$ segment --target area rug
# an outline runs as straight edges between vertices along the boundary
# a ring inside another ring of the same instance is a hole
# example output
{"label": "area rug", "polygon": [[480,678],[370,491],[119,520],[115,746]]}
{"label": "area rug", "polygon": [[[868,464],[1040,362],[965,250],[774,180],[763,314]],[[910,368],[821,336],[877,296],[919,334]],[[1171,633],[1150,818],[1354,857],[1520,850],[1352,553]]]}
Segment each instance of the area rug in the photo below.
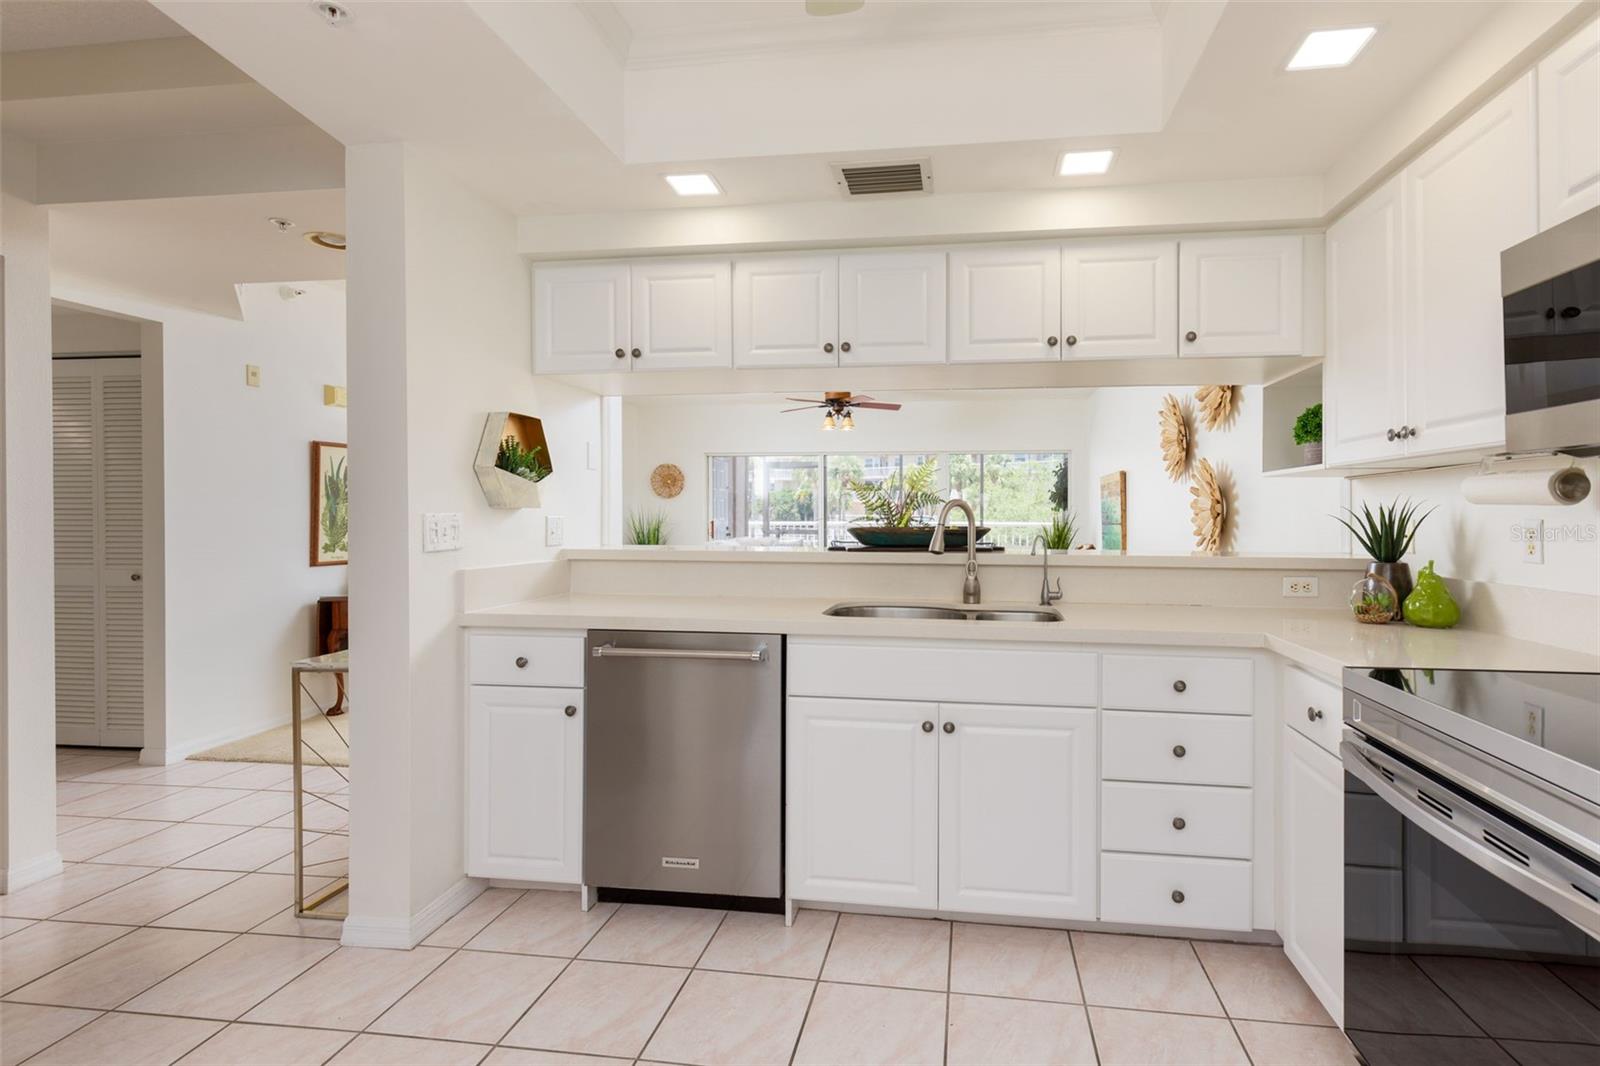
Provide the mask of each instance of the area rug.
{"label": "area rug", "polygon": [[[292,726],[288,724],[191,755],[189,760],[289,764],[293,762]],[[349,767],[348,743],[351,715],[338,716],[336,726],[319,714],[302,721],[302,737],[308,746],[303,755],[303,761],[306,766],[327,765]]]}

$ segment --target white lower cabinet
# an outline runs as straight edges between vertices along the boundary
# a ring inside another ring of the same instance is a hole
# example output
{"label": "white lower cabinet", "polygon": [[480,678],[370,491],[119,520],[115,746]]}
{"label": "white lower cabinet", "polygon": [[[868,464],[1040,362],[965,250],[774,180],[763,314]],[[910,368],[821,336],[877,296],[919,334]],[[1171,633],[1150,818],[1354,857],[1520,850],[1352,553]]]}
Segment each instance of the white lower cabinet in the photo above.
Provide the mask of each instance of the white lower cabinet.
{"label": "white lower cabinet", "polygon": [[939,755],[939,906],[948,911],[1070,919],[1094,919],[1097,900],[1095,813],[1097,795],[1096,746],[1097,713],[1094,709],[941,704]]}
{"label": "white lower cabinet", "polygon": [[1252,864],[1248,861],[1141,854],[1106,853],[1101,858],[1101,919],[1108,922],[1204,929],[1247,931],[1252,928]]}
{"label": "white lower cabinet", "polygon": [[1004,915],[1090,919],[1096,915],[1096,710],[1090,709],[792,697],[788,700],[788,892],[793,899]]}
{"label": "white lower cabinet", "polygon": [[466,871],[469,876],[573,884],[581,880],[583,741],[583,689],[474,685],[469,688],[467,723],[467,818]]}
{"label": "white lower cabinet", "polygon": [[1342,1021],[1344,942],[1344,773],[1339,759],[1290,727],[1282,727],[1282,782],[1281,789],[1279,927],[1286,954],[1336,1022]]}
{"label": "white lower cabinet", "polygon": [[934,909],[938,906],[938,713],[936,703],[791,697],[787,704],[787,880],[789,896],[806,900]]}

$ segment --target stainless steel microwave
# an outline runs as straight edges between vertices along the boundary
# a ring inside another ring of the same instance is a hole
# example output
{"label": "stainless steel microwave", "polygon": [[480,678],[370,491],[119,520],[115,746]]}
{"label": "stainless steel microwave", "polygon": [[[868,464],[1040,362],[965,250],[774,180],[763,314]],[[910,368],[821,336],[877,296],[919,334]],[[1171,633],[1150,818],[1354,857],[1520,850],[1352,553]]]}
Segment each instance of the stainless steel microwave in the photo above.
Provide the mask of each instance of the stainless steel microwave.
{"label": "stainless steel microwave", "polygon": [[1511,453],[1559,451],[1577,454],[1600,454],[1600,208],[1591,209],[1501,253],[1506,401],[1506,448]]}

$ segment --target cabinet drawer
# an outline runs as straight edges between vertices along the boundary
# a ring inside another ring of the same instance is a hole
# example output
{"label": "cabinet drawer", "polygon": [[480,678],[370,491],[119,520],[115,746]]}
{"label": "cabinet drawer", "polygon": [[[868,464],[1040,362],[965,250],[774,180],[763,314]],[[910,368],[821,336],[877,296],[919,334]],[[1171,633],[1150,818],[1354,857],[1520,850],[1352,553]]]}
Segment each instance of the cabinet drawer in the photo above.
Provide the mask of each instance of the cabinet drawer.
{"label": "cabinet drawer", "polygon": [[787,647],[787,683],[789,695],[868,699],[901,699],[1017,705],[1093,707],[1097,702],[1096,653],[998,644],[983,646],[948,644],[927,641],[871,643],[791,640]]}
{"label": "cabinet drawer", "polygon": [[1337,756],[1342,726],[1342,693],[1339,688],[1297,667],[1285,665],[1283,669],[1283,689],[1280,703],[1285,722],[1308,739]]}
{"label": "cabinet drawer", "polygon": [[1251,857],[1253,833],[1253,792],[1248,789],[1113,782],[1102,785],[1102,828],[1101,847],[1105,850],[1244,859]]}
{"label": "cabinet drawer", "polygon": [[1246,861],[1137,855],[1103,854],[1101,862],[1101,917],[1103,921],[1220,930],[1251,930],[1252,888],[1251,863]]}
{"label": "cabinet drawer", "polygon": [[1117,709],[1195,712],[1243,715],[1251,714],[1253,665],[1249,659],[1158,655],[1107,655],[1104,659],[1104,707]]}
{"label": "cabinet drawer", "polygon": [[473,634],[468,636],[468,675],[470,684],[582,688],[583,683],[583,637],[575,635],[508,634]]}
{"label": "cabinet drawer", "polygon": [[1183,784],[1249,786],[1253,783],[1253,718],[1234,715],[1107,711],[1103,715],[1102,778],[1109,780],[1164,782]]}

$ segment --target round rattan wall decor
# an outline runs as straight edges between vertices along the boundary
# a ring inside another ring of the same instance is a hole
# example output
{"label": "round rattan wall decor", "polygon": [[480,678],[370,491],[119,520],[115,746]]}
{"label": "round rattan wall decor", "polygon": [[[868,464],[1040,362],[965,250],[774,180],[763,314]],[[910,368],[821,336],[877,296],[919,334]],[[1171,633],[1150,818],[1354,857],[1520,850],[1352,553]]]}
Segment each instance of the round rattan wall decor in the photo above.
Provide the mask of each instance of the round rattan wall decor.
{"label": "round rattan wall decor", "polygon": [[685,481],[682,469],[671,463],[657,465],[651,472],[650,483],[653,492],[658,498],[668,499],[675,498],[683,491]]}

